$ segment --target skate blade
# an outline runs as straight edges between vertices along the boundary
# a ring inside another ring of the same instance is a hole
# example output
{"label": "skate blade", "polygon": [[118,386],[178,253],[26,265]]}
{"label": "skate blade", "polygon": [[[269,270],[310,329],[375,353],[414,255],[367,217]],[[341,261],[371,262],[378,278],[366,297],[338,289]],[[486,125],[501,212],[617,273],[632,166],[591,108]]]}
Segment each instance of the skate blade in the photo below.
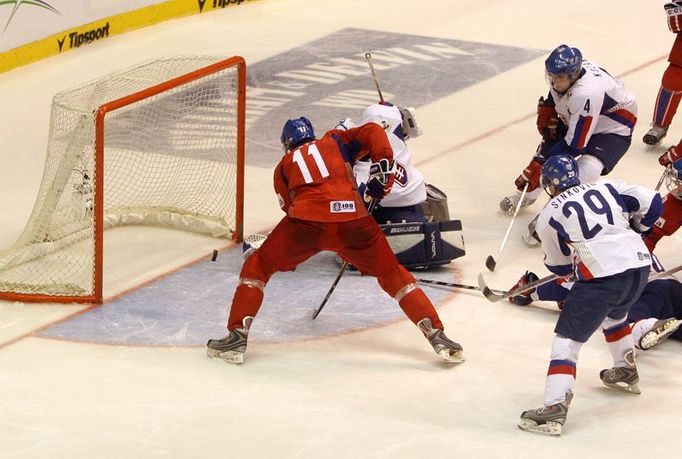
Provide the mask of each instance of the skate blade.
{"label": "skate blade", "polygon": [[522,419],[517,426],[522,430],[528,432],[550,436],[560,436],[562,432],[562,424],[557,422],[549,421],[543,424],[537,424],[537,422],[529,419]]}
{"label": "skate blade", "polygon": [[615,390],[638,395],[642,393],[641,392],[637,384],[629,384],[621,383],[623,384],[615,383],[609,383],[602,381],[604,385]]}
{"label": "skate blade", "polygon": [[447,349],[443,349],[437,352],[447,363],[451,363],[456,364],[463,363],[465,360],[462,351],[457,351],[451,354]]}
{"label": "skate blade", "polygon": [[679,328],[682,323],[682,320],[673,320],[675,319],[665,322],[660,333],[656,330],[650,331],[643,336],[640,341],[640,348],[643,350],[648,350],[660,343],[664,341]]}
{"label": "skate blade", "polygon": [[218,350],[210,348],[207,348],[207,356],[210,358],[219,358],[229,363],[236,364],[243,364],[243,353],[234,351],[226,351],[222,352]]}

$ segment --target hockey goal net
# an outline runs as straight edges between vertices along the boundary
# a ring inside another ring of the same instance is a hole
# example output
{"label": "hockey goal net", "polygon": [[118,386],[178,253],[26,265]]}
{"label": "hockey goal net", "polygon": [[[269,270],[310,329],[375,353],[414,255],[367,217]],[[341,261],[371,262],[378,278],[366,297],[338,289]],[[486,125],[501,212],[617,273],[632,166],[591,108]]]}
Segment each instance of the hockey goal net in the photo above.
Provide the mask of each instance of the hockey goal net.
{"label": "hockey goal net", "polygon": [[53,99],[46,161],[42,181],[34,207],[24,230],[13,245],[0,253],[0,298],[21,301],[102,302],[103,233],[106,227],[132,224],[161,225],[238,240],[242,240],[245,109],[245,63],[242,57],[164,57],[59,93]]}

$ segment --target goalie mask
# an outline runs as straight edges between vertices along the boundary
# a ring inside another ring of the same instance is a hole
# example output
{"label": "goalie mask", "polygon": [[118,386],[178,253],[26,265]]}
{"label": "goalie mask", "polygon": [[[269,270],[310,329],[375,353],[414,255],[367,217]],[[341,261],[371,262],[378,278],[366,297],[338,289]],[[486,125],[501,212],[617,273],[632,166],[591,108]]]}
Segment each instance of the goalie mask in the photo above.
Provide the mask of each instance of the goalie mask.
{"label": "goalie mask", "polygon": [[287,120],[284,124],[280,140],[284,148],[285,152],[289,151],[302,144],[308,141],[314,140],[316,138],[312,124],[306,117],[299,117],[301,118]]}
{"label": "goalie mask", "polygon": [[677,199],[682,201],[682,159],[678,159],[671,164],[670,167],[666,173],[666,187],[671,195]]}

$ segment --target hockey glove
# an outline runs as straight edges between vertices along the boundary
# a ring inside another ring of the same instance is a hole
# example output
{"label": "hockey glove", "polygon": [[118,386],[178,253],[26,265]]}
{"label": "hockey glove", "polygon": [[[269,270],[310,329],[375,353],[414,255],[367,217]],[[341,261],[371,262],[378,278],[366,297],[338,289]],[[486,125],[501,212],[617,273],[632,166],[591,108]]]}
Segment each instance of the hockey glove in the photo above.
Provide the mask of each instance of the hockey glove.
{"label": "hockey glove", "polygon": [[559,121],[555,106],[551,105],[542,97],[539,98],[537,108],[537,116],[536,123],[538,131],[545,139],[555,139],[557,135],[557,129]]}
{"label": "hockey glove", "polygon": [[536,189],[540,186],[540,180],[542,164],[537,157],[532,159],[528,165],[517,178],[514,183],[516,187],[519,191],[522,191],[527,183],[528,183],[527,193]]}
{"label": "hockey glove", "polygon": [[673,163],[673,162],[681,157],[681,153],[682,152],[678,151],[679,143],[677,146],[673,146],[669,147],[667,151],[658,158],[659,164],[665,167]]}
{"label": "hockey glove", "polygon": [[377,162],[371,164],[369,171],[370,175],[366,185],[366,189],[365,193],[376,200],[380,200],[390,192],[394,181],[393,166],[393,161],[384,158]]}

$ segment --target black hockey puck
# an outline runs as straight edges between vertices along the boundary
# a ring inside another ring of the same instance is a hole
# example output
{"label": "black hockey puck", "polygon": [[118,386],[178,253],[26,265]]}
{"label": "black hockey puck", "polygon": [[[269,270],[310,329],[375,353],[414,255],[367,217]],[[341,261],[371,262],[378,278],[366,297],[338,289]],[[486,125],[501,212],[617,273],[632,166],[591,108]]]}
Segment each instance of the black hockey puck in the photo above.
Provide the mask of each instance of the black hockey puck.
{"label": "black hockey puck", "polygon": [[218,254],[218,250],[216,250],[214,249],[212,254],[211,261],[215,262],[217,258]]}

